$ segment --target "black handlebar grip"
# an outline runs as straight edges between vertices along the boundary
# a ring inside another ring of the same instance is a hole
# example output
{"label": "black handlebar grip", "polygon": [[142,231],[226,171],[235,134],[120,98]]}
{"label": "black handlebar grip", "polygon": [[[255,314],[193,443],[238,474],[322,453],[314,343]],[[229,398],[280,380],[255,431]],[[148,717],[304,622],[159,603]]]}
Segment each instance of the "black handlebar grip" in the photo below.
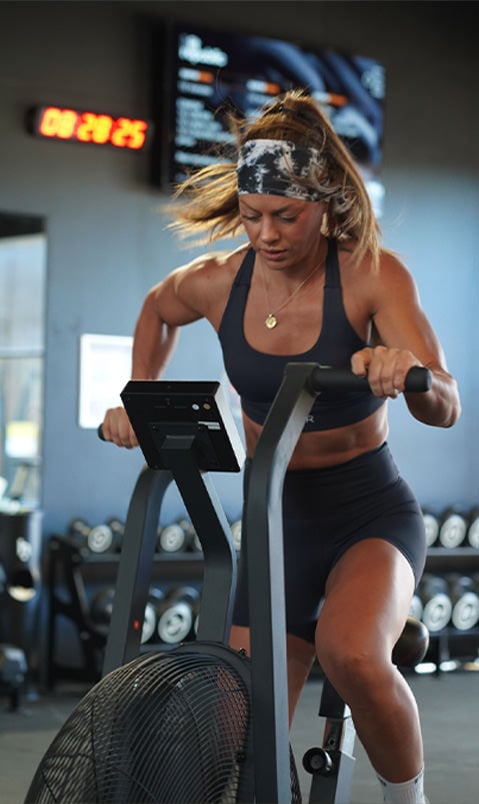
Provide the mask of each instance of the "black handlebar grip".
{"label": "black handlebar grip", "polygon": [[102,424],[100,424],[97,429],[97,434],[100,439],[101,440],[105,442],[108,440],[104,437]]}
{"label": "black handlebar grip", "polygon": [[432,383],[432,375],[430,370],[424,367],[415,366],[411,368],[406,376],[405,383],[405,391],[410,392],[425,392],[431,389]]}
{"label": "black handlebar grip", "polygon": [[[361,376],[353,374],[349,369],[341,369],[319,366],[312,372],[310,386],[314,393],[327,390],[332,391],[364,391],[369,389],[369,385],[367,376]],[[415,366],[411,368],[406,376],[405,387],[405,391],[410,392],[426,392],[431,388],[432,382],[432,376],[430,370],[424,367]]]}

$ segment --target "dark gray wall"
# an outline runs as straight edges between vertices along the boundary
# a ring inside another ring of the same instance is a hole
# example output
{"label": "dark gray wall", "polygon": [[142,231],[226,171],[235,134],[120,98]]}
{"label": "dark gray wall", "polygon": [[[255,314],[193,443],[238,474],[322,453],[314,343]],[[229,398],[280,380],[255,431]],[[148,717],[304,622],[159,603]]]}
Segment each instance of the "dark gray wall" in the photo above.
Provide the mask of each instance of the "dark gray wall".
{"label": "dark gray wall", "polygon": [[[477,215],[479,208],[477,136],[478,126],[477,92],[476,3],[448,2],[257,2],[0,2],[0,211],[45,215],[48,235],[48,288],[43,501],[45,533],[61,530],[72,516],[81,515],[95,523],[125,513],[132,485],[142,462],[139,453],[126,453],[99,442],[94,432],[78,429],[78,346],[81,333],[131,334],[143,296],[151,285],[192,255],[175,241],[158,206],[166,199],[148,184],[148,156],[37,140],[25,133],[23,113],[29,104],[49,102],[129,114],[149,116],[149,64],[142,15],[177,17],[210,25],[292,39],[313,46],[330,45],[376,57],[387,69],[387,103],[383,178],[387,190],[383,227],[386,245],[400,252],[417,279],[423,303],[446,349],[449,366],[460,382],[464,407],[463,420],[450,432],[426,428],[407,416],[402,400],[391,405],[391,443],[398,462],[424,504],[439,506],[479,502],[476,480],[479,467],[477,408],[478,382],[475,362],[477,349],[478,273]],[[202,323],[185,330],[168,377],[218,378],[223,370],[215,337]],[[221,475],[214,478],[228,516],[237,516],[240,506],[240,478]],[[176,515],[180,503],[173,492],[167,499],[165,514]]]}

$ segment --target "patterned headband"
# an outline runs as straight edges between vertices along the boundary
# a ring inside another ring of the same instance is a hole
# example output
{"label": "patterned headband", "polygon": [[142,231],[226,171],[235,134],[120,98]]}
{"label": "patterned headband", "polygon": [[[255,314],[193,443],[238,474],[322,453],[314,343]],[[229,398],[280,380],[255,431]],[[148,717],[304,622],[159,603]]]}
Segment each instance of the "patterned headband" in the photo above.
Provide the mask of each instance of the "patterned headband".
{"label": "patterned headband", "polygon": [[237,185],[239,194],[268,194],[279,195],[307,201],[317,201],[324,197],[325,193],[295,182],[294,176],[307,180],[311,175],[311,168],[322,164],[321,153],[315,148],[299,146],[290,141],[271,139],[248,140],[240,149],[237,165]]}

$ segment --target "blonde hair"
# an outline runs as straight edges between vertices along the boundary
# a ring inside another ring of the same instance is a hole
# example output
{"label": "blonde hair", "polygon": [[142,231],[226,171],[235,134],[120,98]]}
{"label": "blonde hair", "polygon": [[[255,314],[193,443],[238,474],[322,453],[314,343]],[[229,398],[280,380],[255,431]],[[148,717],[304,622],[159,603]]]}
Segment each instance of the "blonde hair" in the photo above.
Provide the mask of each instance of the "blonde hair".
{"label": "blonde hair", "polygon": [[[349,241],[349,245],[358,261],[369,252],[374,267],[377,267],[379,256],[379,229],[366,188],[350,154],[333,129],[331,123],[316,101],[301,90],[292,90],[277,99],[254,120],[242,120],[230,114],[229,123],[238,150],[249,140],[266,139],[289,140],[300,146],[315,148],[321,155],[321,163],[313,170],[308,178],[291,177],[311,189],[319,190],[327,202],[321,230],[322,235],[344,242]],[[237,235],[242,229],[237,188],[236,163],[220,161],[194,172],[176,187],[172,204],[166,205],[166,210],[173,218],[172,226],[183,236],[202,236],[200,242],[211,242]]]}

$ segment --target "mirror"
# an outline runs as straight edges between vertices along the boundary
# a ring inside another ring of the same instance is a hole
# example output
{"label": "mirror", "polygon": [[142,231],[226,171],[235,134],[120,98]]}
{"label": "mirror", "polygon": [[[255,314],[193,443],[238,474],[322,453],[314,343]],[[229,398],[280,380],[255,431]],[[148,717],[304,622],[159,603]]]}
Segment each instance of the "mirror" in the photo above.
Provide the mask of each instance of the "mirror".
{"label": "mirror", "polygon": [[38,507],[41,497],[41,481],[45,331],[46,257],[46,238],[44,220],[40,217],[0,212],[0,501],[2,510],[16,510],[19,506],[33,508]]}

